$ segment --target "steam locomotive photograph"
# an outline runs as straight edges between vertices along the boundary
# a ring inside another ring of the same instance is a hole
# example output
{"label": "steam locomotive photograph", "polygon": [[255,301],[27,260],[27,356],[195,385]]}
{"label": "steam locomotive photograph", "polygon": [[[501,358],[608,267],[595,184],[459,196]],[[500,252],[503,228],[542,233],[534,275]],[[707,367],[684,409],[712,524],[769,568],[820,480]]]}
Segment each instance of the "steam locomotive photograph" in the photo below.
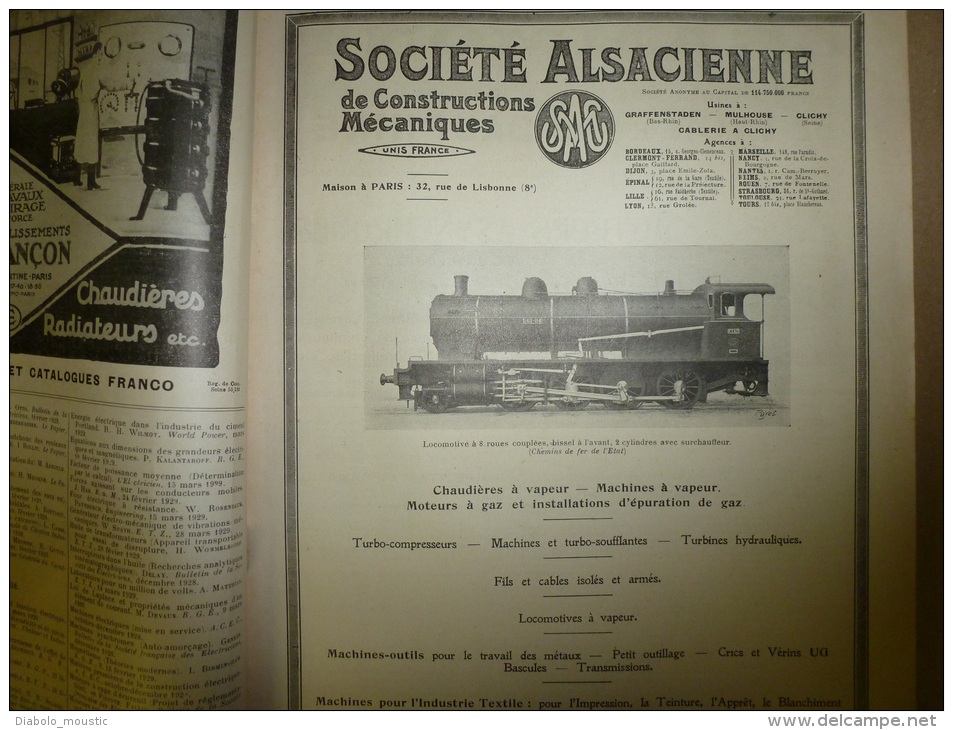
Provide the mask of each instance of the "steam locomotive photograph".
{"label": "steam locomotive photograph", "polygon": [[[520,249],[518,253],[496,250],[506,261],[538,259],[535,270],[546,269],[548,278],[511,271],[512,266],[479,265],[494,254],[471,249],[447,262],[447,280],[431,289],[429,302],[423,292],[412,295],[419,312],[403,314],[392,323],[395,332],[415,316],[428,330],[416,335],[418,351],[409,351],[411,344],[391,336],[393,368],[378,370],[377,382],[406,412],[426,416],[460,413],[508,413],[567,414],[583,412],[685,412],[699,410],[777,410],[779,401],[773,377],[780,369],[782,390],[787,390],[787,362],[772,362],[770,356],[784,354],[788,328],[786,315],[773,317],[779,292],[787,285],[786,247],[723,248],[681,247],[674,251],[648,247],[640,250],[581,250],[578,257],[559,250]],[[646,268],[662,273],[655,290],[646,286]],[[366,265],[377,266],[370,258],[391,258],[388,251],[365,251]],[[428,250],[428,271],[446,251]],[[625,259],[642,262],[626,273]],[[474,268],[468,273],[458,267],[470,259]],[[567,261],[553,265],[564,252]],[[704,267],[713,267],[716,273],[702,273]],[[576,268],[575,278],[563,272]]]}

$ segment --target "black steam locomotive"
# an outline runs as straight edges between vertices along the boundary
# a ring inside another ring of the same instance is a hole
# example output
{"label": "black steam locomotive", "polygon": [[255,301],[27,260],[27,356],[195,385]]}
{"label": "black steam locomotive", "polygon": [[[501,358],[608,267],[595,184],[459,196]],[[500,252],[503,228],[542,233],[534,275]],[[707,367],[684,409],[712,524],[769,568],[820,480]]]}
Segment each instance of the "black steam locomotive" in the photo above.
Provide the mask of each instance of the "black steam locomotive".
{"label": "black steam locomotive", "polygon": [[[598,402],[609,408],[632,409],[651,403],[675,409],[689,409],[717,390],[742,396],[768,396],[768,361],[763,358],[763,296],[775,293],[772,286],[760,283],[705,283],[690,292],[677,292],[671,280],[659,294],[600,294],[597,284],[591,277],[580,278],[570,295],[549,295],[544,281],[535,277],[525,280],[521,296],[470,296],[467,276],[457,276],[454,295],[437,295],[430,310],[431,336],[438,354],[438,360],[410,359],[406,368],[395,368],[393,376],[380,375],[380,383],[398,385],[400,400],[412,400],[415,406],[437,414],[457,406],[498,404],[507,410],[522,411],[544,403],[571,411]],[[746,316],[746,300],[754,318]]]}

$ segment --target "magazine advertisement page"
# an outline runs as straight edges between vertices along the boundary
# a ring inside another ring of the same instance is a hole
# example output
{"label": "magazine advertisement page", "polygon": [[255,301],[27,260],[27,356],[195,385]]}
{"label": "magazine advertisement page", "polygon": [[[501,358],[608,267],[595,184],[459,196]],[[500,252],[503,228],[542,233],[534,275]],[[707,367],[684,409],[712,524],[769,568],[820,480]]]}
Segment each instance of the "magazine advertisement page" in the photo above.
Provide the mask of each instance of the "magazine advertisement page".
{"label": "magazine advertisement page", "polygon": [[241,700],[244,539],[247,243],[237,234],[246,202],[250,153],[248,114],[250,65],[236,66],[238,14],[208,11],[13,11],[10,20],[10,577],[10,706],[16,709],[183,709],[233,706]]}
{"label": "magazine advertisement page", "polygon": [[[871,449],[873,382],[898,397],[912,371],[879,362],[886,344],[869,336],[891,316],[893,353],[911,356],[903,213],[875,207],[869,148],[883,149],[870,87],[905,78],[905,47],[881,46],[893,17],[858,13],[687,13],[613,14],[317,14],[288,16],[285,22],[285,389],[289,705],[309,709],[451,709],[858,710],[908,696],[911,656],[893,652],[888,675],[877,666],[890,651],[870,640],[884,586],[877,573],[883,538],[869,505],[889,483],[902,522],[906,467],[888,465]],[[895,200],[903,211],[905,146],[895,145]],[[894,95],[894,142],[906,139],[904,93]],[[902,608],[895,610],[889,633],[909,641]],[[902,573],[889,586],[900,603],[912,576]],[[891,544],[896,564],[905,565],[908,536]],[[871,305],[874,280],[896,306]],[[902,454],[910,442],[898,431],[889,450]],[[900,398],[897,413],[897,425],[912,406]]]}

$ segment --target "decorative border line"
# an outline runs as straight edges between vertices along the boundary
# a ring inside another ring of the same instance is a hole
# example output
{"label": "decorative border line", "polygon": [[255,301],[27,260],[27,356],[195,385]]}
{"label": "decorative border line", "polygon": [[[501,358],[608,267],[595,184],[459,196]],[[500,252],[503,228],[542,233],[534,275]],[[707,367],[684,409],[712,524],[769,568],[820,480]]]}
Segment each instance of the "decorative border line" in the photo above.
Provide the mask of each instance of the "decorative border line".
{"label": "decorative border line", "polygon": [[284,221],[284,328],[285,520],[289,709],[301,709],[301,628],[298,487],[297,380],[297,280],[296,251],[297,187],[297,85],[299,29],[313,25],[367,24],[420,25],[467,24],[502,25],[610,25],[614,24],[741,25],[848,25],[850,36],[854,233],[855,345],[854,616],[854,709],[867,710],[869,705],[869,311],[866,140],[866,116],[863,13],[851,11],[774,13],[721,11],[611,12],[586,13],[553,11],[542,13],[381,11],[377,12],[330,12],[287,14],[285,28]]}

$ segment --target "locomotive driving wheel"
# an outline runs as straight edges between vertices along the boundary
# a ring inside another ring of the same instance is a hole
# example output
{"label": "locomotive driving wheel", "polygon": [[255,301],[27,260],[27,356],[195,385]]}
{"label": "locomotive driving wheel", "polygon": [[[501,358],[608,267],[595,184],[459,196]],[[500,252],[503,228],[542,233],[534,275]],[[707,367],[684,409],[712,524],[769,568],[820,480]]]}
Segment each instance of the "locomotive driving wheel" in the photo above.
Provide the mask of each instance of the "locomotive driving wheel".
{"label": "locomotive driving wheel", "polygon": [[625,388],[626,395],[631,399],[625,402],[609,401],[604,401],[605,408],[619,410],[633,410],[641,408],[643,401],[634,399],[644,395],[644,385],[627,385]]}
{"label": "locomotive driving wheel", "polygon": [[656,395],[668,397],[659,402],[666,407],[673,409],[692,409],[702,396],[704,391],[704,382],[702,376],[695,370],[689,366],[677,366],[663,371],[659,376],[656,383]]}
{"label": "locomotive driving wheel", "polygon": [[635,410],[642,406],[643,401],[634,399],[645,395],[646,387],[641,372],[632,367],[624,367],[614,366],[604,370],[599,379],[599,384],[606,386],[612,386],[613,390],[606,390],[605,393],[614,397],[618,396],[620,387],[624,389],[625,394],[630,400],[623,402],[616,400],[601,401],[607,409],[616,410]]}
{"label": "locomotive driving wheel", "polygon": [[754,394],[757,390],[759,385],[759,381],[755,380],[743,380],[742,382],[743,392],[740,394],[746,397]]}
{"label": "locomotive driving wheel", "polygon": [[[584,398],[578,398],[573,395],[558,394],[553,396],[549,401],[561,411],[580,411],[590,403]],[[557,378],[550,382],[550,386],[571,394],[579,391],[572,379],[574,373],[570,373],[566,378]]]}
{"label": "locomotive driving wheel", "polygon": [[430,413],[444,413],[451,407],[450,398],[446,393],[437,391],[430,391],[421,394],[419,402],[420,406]]}

